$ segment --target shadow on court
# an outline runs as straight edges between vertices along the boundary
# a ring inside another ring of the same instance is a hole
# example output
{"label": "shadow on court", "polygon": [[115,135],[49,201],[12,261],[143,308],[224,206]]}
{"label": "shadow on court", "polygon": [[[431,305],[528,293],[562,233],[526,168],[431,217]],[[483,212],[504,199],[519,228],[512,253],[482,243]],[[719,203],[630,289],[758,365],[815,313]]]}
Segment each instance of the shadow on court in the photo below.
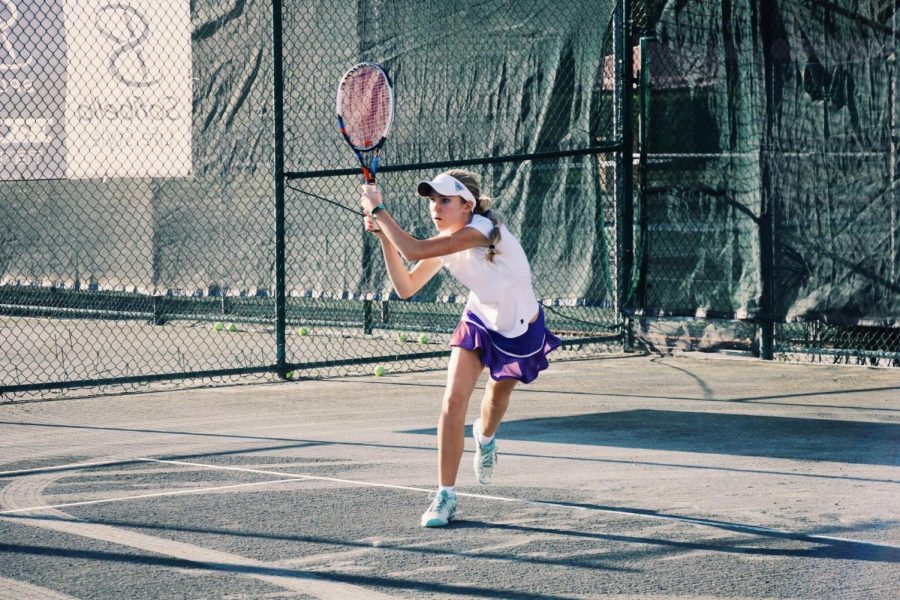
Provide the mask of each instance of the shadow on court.
{"label": "shadow on court", "polygon": [[[835,540],[824,542],[819,539],[814,541],[801,534],[782,533],[772,531],[756,534],[771,538],[789,539],[809,543],[808,547],[796,548],[749,546],[745,535],[732,538],[720,538],[707,542],[686,542],[653,537],[621,535],[554,528],[466,521],[460,520],[453,525],[457,528],[470,528],[531,534],[536,533],[592,539],[601,542],[616,542],[653,547],[657,550],[635,550],[631,557],[648,558],[652,555],[668,555],[673,553],[702,551],[735,554],[780,557],[814,558],[840,560],[858,560],[900,564],[900,552],[895,548],[889,548],[847,540]],[[740,532],[740,524],[718,522],[718,528]],[[619,552],[617,558],[624,559],[629,557],[628,553]],[[612,507],[596,507],[605,510]],[[616,508],[620,512],[629,512]]]}
{"label": "shadow on court", "polygon": [[[808,402],[784,402],[779,400],[801,399],[818,397],[825,398],[837,396],[855,396],[869,393],[888,392],[900,395],[900,386],[863,387],[851,389],[838,388],[809,392],[740,396],[733,397],[728,395],[674,395],[670,393],[662,394],[618,393],[606,390],[596,391],[564,389],[533,388],[526,386],[518,386],[515,391],[516,397],[530,394],[553,394],[602,398],[628,398],[652,400],[679,400],[731,404],[741,403],[793,407],[793,406],[819,408],[857,410],[891,413],[900,412],[900,408],[886,407],[866,407],[836,404],[816,404]],[[442,391],[446,386],[441,383],[416,383],[389,381],[382,382],[368,382],[374,386],[428,388]],[[337,381],[336,383],[357,383]],[[483,389],[482,385],[477,389]]]}
{"label": "shadow on court", "polygon": [[[211,535],[238,539],[242,538],[294,543],[310,544],[347,549],[369,549],[373,546],[370,542],[349,540],[334,536],[319,536],[304,534],[278,533],[211,527],[187,526],[146,522],[135,520],[116,520],[91,518],[90,523],[153,532],[174,532],[192,534]],[[572,568],[603,568],[608,570],[632,572],[636,569],[604,565],[591,557],[574,556],[565,558],[537,556],[512,556],[498,549],[498,551],[479,551],[480,558],[508,561],[526,564]],[[439,547],[406,546],[402,544],[386,542],[378,547],[385,551],[440,557],[467,557],[467,553]],[[75,519],[48,515],[37,516],[29,515],[14,515],[7,518],[13,521],[75,522]],[[454,528],[468,527],[490,528],[494,526],[486,522],[460,520],[455,522]],[[572,535],[579,536],[583,532],[558,530],[554,535]],[[626,536],[621,536],[623,541],[628,541]]]}
{"label": "shadow on court", "polygon": [[[262,566],[210,561],[193,561],[171,557],[143,556],[114,551],[64,549],[52,546],[22,545],[0,543],[0,552],[10,556],[25,555],[89,562],[125,563],[141,567],[160,567],[193,571],[213,571],[247,575],[328,581],[361,586],[370,586],[390,590],[412,590],[449,596],[471,597],[472,590],[471,586],[426,582],[406,578],[348,574],[291,568]],[[480,587],[477,597],[506,599],[510,597],[508,590]],[[535,593],[517,591],[515,597],[525,600],[540,600],[558,597]]]}
{"label": "shadow on court", "polygon": [[[685,452],[721,454],[802,460],[830,461],[861,464],[900,466],[900,425],[880,423],[785,417],[641,409],[637,410],[518,420],[503,422],[499,435],[503,439],[564,444],[607,446]],[[410,434],[436,435],[436,428],[403,431]],[[471,435],[471,428],[467,426],[467,435]]]}
{"label": "shadow on court", "polygon": [[[704,524],[735,533],[735,537],[722,537],[705,541],[682,541],[656,537],[585,531],[571,528],[488,522],[461,518],[454,523],[453,529],[484,530],[486,534],[503,532],[555,536],[600,544],[617,543],[635,547],[631,552],[617,552],[613,560],[603,560],[589,553],[561,558],[546,556],[512,556],[502,551],[481,551],[477,554],[483,559],[508,561],[539,566],[552,566],[579,569],[602,569],[614,571],[635,572],[633,568],[609,564],[634,559],[696,551],[762,556],[867,561],[886,563],[900,563],[900,549],[845,539],[826,539],[801,533],[759,529],[753,533],[760,538],[752,545],[748,544],[746,525],[724,521],[701,520]],[[83,522],[134,530],[213,536],[224,538],[266,540],[350,549],[370,549],[370,542],[344,539],[338,537],[217,527],[204,527],[132,520],[120,520],[100,518],[80,519],[49,515],[16,515],[7,517],[10,521]],[[0,544],[0,552],[45,555],[52,551],[66,557],[135,561],[135,555],[79,556],[77,552],[26,545]],[[469,554],[448,548],[413,546],[388,542],[379,546],[382,551],[450,558],[462,558]],[[690,522],[694,519],[642,510],[578,503],[561,503],[580,508],[628,514],[651,514]],[[765,538],[801,542],[802,547],[765,546]],[[172,566],[197,568],[198,563],[171,558]],[[305,572],[284,570],[278,574],[267,570],[268,574],[304,576]],[[230,570],[226,565],[206,565],[211,568]],[[247,565],[240,565],[241,570],[247,570]],[[883,527],[882,522],[872,528]]]}

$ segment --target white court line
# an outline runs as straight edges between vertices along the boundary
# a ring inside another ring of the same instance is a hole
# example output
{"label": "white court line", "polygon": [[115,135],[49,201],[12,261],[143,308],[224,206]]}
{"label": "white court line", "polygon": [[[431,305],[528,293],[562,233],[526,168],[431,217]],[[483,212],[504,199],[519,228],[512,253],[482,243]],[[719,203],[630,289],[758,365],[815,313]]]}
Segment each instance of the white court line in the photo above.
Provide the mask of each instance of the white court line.
{"label": "white court line", "polygon": [[[483,494],[457,492],[458,496],[543,507],[550,506],[563,509],[607,513],[659,520],[679,522],[722,529],[763,534],[802,541],[828,543],[848,543],[896,550],[900,550],[900,545],[823,535],[806,534],[766,527],[726,522],[687,516],[664,515],[641,511],[607,507],[587,506],[549,501],[540,501]],[[362,486],[429,493],[433,493],[434,489],[329,477],[298,474],[267,470],[214,465],[185,461],[145,458],[135,458],[125,462],[141,461],[237,472],[272,475],[284,478],[279,480],[158,493],[26,508],[4,511],[0,511],[0,515],[86,505],[125,501],[144,498],[171,496],[259,485],[282,483],[300,480],[324,481]]]}
{"label": "white court line", "polygon": [[182,495],[246,487],[297,481],[296,477],[291,479],[272,480],[257,482],[211,487],[155,493],[104,499],[66,503],[0,511],[0,516],[4,515],[72,507],[116,502],[148,498]]}
{"label": "white court line", "polygon": [[96,466],[110,466],[120,464],[125,464],[139,462],[135,459],[129,459],[127,460],[104,461],[92,462],[78,463],[62,465],[41,467],[36,467],[25,469],[6,471],[0,471],[0,477],[12,475],[18,475],[37,472],[62,470]]}

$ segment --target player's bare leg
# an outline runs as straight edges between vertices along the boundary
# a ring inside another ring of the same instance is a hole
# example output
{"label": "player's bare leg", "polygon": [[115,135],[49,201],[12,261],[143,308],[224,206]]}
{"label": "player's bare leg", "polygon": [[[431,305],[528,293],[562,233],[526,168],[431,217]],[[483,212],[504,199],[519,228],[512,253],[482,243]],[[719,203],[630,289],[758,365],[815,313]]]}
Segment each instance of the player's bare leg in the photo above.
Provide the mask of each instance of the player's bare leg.
{"label": "player's bare leg", "polygon": [[474,470],[480,483],[484,485],[491,483],[494,468],[497,463],[497,445],[494,436],[508,407],[511,394],[518,381],[511,379],[496,381],[491,379],[487,385],[481,406],[481,416],[473,425],[473,437],[475,444],[475,455],[473,459]]}
{"label": "player's bare leg", "polygon": [[439,479],[441,486],[454,486],[464,448],[465,434],[465,419],[470,398],[483,368],[480,357],[476,351],[453,347],[448,367],[448,376],[438,428],[439,458]]}
{"label": "player's bare leg", "polygon": [[447,525],[455,517],[457,500],[455,492],[455,482],[464,447],[465,418],[470,398],[483,367],[477,352],[456,347],[452,350],[448,368],[448,376],[438,428],[439,460],[439,475],[440,487],[430,506],[422,516],[421,524],[426,527],[439,527]]}
{"label": "player's bare leg", "polygon": [[489,379],[481,405],[480,422],[483,436],[492,437],[495,433],[508,408],[511,393],[519,380],[507,379],[499,381]]}

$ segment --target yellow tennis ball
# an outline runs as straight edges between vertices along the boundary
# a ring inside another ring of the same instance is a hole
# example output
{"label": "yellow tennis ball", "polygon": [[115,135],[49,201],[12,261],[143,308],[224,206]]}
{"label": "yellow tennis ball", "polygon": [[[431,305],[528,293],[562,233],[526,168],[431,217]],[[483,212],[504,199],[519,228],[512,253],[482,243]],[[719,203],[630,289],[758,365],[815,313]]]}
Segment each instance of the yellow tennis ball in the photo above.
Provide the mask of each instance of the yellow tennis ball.
{"label": "yellow tennis ball", "polygon": [[224,330],[225,326],[222,322],[215,322],[213,327],[215,331],[219,331],[219,332]]}
{"label": "yellow tennis ball", "polygon": [[307,328],[305,327],[299,327],[297,330],[298,335],[303,336],[307,336],[309,332]]}
{"label": "yellow tennis ball", "polygon": [[423,334],[419,337],[419,341],[421,344],[425,344],[429,343],[429,339],[428,335],[424,334]]}
{"label": "yellow tennis ball", "polygon": [[386,371],[384,367],[379,365],[375,368],[374,373],[375,376],[379,377],[383,376],[386,372]]}
{"label": "yellow tennis ball", "polygon": [[398,341],[402,343],[408,342],[407,341],[408,337],[406,333],[400,333],[398,336]]}
{"label": "yellow tennis ball", "polygon": [[238,330],[236,325],[233,323],[229,323],[227,326],[227,330],[230,332],[235,332]]}

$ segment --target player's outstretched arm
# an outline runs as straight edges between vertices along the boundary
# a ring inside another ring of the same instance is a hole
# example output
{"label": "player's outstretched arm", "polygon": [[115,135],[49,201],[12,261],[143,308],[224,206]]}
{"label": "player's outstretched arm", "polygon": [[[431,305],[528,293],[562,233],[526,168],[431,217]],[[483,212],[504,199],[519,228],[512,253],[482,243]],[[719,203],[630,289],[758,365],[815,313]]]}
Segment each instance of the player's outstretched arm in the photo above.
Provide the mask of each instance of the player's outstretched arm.
{"label": "player's outstretched arm", "polygon": [[439,258],[432,258],[419,261],[412,269],[408,269],[401,255],[384,232],[368,214],[365,218],[366,230],[376,235],[379,239],[389,278],[397,294],[404,299],[409,298],[421,289],[442,267],[442,263]]}
{"label": "player's outstretched arm", "polygon": [[448,255],[475,247],[488,246],[490,242],[486,236],[473,228],[464,228],[449,235],[439,235],[422,241],[412,236],[396,223],[383,203],[380,190],[374,185],[364,185],[361,201],[362,209],[377,222],[377,227],[404,258],[411,261],[423,260]]}

